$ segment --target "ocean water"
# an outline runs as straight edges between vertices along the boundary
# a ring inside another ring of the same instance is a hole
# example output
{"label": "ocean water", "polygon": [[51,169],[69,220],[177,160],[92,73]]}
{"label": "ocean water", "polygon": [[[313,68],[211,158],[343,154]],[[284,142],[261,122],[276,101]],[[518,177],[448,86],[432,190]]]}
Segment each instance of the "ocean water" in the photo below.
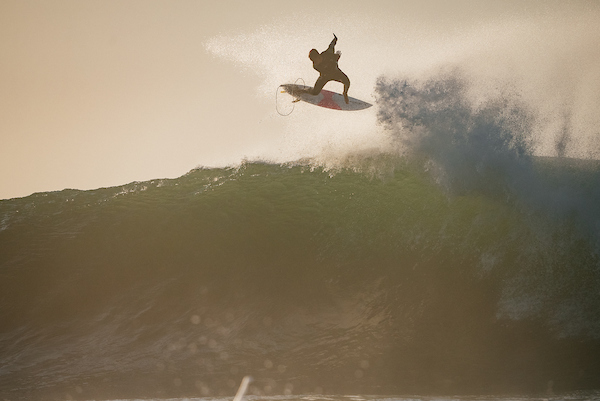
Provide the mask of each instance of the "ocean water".
{"label": "ocean water", "polygon": [[379,80],[376,90],[379,121],[398,145],[388,152],[352,155],[342,164],[326,167],[310,160],[280,164],[255,161],[228,168],[199,168],[177,179],[154,180],[88,191],[65,190],[0,201],[0,397],[4,399],[231,399],[244,374],[255,377],[249,391],[250,400],[477,400],[598,399],[600,386],[600,164],[597,160],[537,156],[533,147],[531,115],[517,102],[493,102],[473,107],[465,103],[461,79],[446,78],[424,83]]}

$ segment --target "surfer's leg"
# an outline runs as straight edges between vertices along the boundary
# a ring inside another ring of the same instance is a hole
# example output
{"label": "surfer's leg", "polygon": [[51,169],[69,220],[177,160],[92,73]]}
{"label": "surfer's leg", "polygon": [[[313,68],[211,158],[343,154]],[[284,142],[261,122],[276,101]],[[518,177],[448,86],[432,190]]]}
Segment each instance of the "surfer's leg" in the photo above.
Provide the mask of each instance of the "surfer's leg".
{"label": "surfer's leg", "polygon": [[346,104],[350,103],[349,102],[348,96],[348,92],[350,85],[350,81],[348,77],[343,73],[342,74],[344,75],[344,79],[342,82],[344,85],[344,89],[343,94],[345,101]]}
{"label": "surfer's leg", "polygon": [[321,91],[324,86],[330,79],[320,76],[315,83],[314,87],[313,88],[309,93],[313,95],[318,95]]}
{"label": "surfer's leg", "polygon": [[344,87],[343,95],[346,103],[347,104],[349,103],[348,94],[347,95],[350,85],[350,81],[347,75],[340,70],[339,69],[336,71],[336,75],[334,79],[334,80],[338,82],[343,83]]}

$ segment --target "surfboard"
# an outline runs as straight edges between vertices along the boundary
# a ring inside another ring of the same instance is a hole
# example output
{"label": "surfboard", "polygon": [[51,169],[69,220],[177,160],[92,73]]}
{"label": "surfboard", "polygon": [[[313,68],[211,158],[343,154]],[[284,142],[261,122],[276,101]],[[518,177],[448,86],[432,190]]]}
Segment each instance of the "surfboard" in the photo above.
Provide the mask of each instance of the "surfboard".
{"label": "surfboard", "polygon": [[362,110],[370,107],[373,105],[352,97],[349,97],[349,103],[346,105],[343,95],[338,93],[326,90],[322,90],[318,95],[311,95],[305,91],[311,89],[311,87],[305,85],[291,84],[285,84],[280,86],[281,92],[289,94],[297,100],[294,101],[303,101],[311,104],[330,109],[350,111]]}

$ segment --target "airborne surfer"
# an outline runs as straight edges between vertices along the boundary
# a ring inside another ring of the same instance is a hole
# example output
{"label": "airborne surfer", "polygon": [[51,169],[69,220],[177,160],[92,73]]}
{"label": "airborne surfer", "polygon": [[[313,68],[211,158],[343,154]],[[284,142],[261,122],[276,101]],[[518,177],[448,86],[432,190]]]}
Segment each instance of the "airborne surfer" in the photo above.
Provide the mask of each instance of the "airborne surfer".
{"label": "airborne surfer", "polygon": [[341,53],[339,52],[335,52],[334,47],[337,42],[337,38],[334,33],[334,38],[331,42],[326,50],[320,53],[316,49],[312,49],[309,53],[309,58],[313,63],[313,68],[319,72],[320,74],[312,89],[307,90],[307,92],[313,95],[318,95],[326,83],[333,80],[341,83],[344,85],[344,89],[343,93],[346,104],[350,103],[347,95],[350,84],[350,81],[347,75],[339,69],[338,63]]}

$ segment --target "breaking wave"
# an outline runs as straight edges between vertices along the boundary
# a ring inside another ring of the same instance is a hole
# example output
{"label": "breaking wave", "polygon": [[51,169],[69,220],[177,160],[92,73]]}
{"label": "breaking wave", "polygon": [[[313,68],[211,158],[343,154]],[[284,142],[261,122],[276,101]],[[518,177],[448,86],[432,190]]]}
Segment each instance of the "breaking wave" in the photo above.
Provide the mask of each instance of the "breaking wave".
{"label": "breaking wave", "polygon": [[[159,397],[232,395],[243,374],[252,374],[256,380],[250,390],[253,394],[354,393],[372,394],[545,393],[598,388],[600,345],[599,271],[597,221],[585,221],[584,216],[598,216],[597,187],[600,171],[597,163],[530,157],[523,142],[504,139],[498,142],[504,153],[480,170],[476,161],[465,159],[453,171],[453,157],[428,150],[428,128],[436,126],[434,114],[447,115],[443,108],[423,110],[411,116],[393,104],[407,93],[405,84],[381,82],[378,91],[391,96],[382,102],[382,121],[391,126],[406,118],[424,139],[409,149],[426,151],[436,167],[424,172],[422,157],[382,155],[363,157],[355,167],[330,171],[307,163],[287,164],[246,163],[234,169],[197,169],[178,179],[152,181],[90,191],[64,190],[0,202],[1,345],[0,392],[4,398],[64,398]],[[546,194],[578,194],[580,201],[564,200],[569,207],[537,203],[515,171],[524,169]],[[493,113],[486,126],[484,110],[458,122],[476,136],[488,127],[503,136],[506,125]],[[445,144],[450,153],[457,152],[467,137],[458,133]],[[514,161],[517,167],[502,163],[503,157]],[[473,148],[464,152],[478,159]]]}

